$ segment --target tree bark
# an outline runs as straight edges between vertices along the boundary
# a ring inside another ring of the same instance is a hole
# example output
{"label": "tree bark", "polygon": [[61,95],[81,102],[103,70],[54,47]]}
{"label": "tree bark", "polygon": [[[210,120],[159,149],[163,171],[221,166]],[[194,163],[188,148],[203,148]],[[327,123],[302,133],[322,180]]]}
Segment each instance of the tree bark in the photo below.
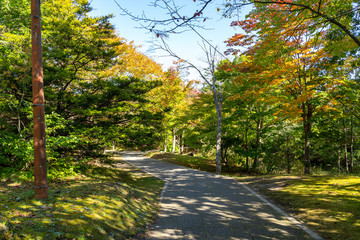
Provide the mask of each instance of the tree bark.
{"label": "tree bark", "polygon": [[261,135],[263,124],[263,119],[260,119],[256,121],[257,126],[256,133],[256,153],[252,168],[254,170],[258,168],[259,162],[259,154],[262,142]]}
{"label": "tree bark", "polygon": [[353,115],[351,115],[351,130],[350,135],[351,133],[350,152],[350,172],[353,172],[353,167],[354,163],[353,159],[354,153],[353,149],[354,143],[354,139],[353,124]]}
{"label": "tree bark", "polygon": [[343,126],[344,142],[344,155],[345,165],[345,169],[348,174],[349,171],[349,164],[348,160],[347,145],[347,137],[346,120],[344,115],[343,122]]}
{"label": "tree bark", "polygon": [[286,153],[287,159],[287,173],[290,174],[291,172],[291,166],[290,162],[291,164],[290,157],[290,146],[289,148],[291,136],[289,135],[287,135]]}
{"label": "tree bark", "polygon": [[246,158],[246,171],[249,171],[249,158],[248,153],[249,155],[248,139],[248,130],[249,130],[248,126],[246,126],[245,131],[245,142]]}
{"label": "tree bark", "polygon": [[42,51],[41,26],[40,0],[31,0],[31,18],[32,40],[32,80],[33,102],[33,117],[34,127],[33,131],[34,137],[34,177],[35,199],[46,199],[48,195],[47,172],[46,161],[47,163],[46,152],[45,120],[45,105],[44,94],[43,71]]}
{"label": "tree bark", "polygon": [[340,150],[341,146],[339,146],[338,151],[338,163],[337,161],[338,169],[338,173],[342,172],[341,171],[341,151]]}
{"label": "tree bark", "polygon": [[216,174],[221,174],[221,150],[222,134],[221,130],[222,124],[221,118],[222,106],[222,94],[216,92],[215,86],[214,84],[213,91],[214,99],[215,103],[217,118],[217,125],[216,144]]}
{"label": "tree bark", "polygon": [[338,123],[338,163],[337,161],[338,173],[342,172],[341,171],[341,149],[342,148],[341,144],[342,146],[341,141],[342,143],[341,138],[341,124],[339,120],[337,121]]}
{"label": "tree bark", "polygon": [[176,132],[174,128],[172,131],[173,138],[172,143],[172,149],[171,153],[175,153],[176,147]]}
{"label": "tree bark", "polygon": [[167,150],[167,134],[165,134],[164,145],[164,151],[166,154]]}
{"label": "tree bark", "polygon": [[180,148],[180,153],[183,154],[184,152],[184,137],[185,131],[183,130],[181,135],[181,139],[180,144],[181,145]]}
{"label": "tree bark", "polygon": [[304,174],[308,175],[309,174],[310,174],[311,163],[310,152],[310,138],[312,127],[311,119],[312,117],[312,107],[311,105],[308,101],[302,104],[303,116],[304,139]]}

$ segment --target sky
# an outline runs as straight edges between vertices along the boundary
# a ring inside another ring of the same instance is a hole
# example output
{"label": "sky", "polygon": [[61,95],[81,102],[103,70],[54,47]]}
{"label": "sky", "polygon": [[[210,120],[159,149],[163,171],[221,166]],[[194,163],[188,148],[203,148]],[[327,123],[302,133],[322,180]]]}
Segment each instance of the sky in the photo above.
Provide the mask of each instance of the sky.
{"label": "sky", "polygon": [[[160,18],[166,14],[158,8],[155,8],[149,5],[154,0],[89,0],[93,8],[92,15],[97,16],[112,14],[114,15],[111,21],[115,26],[118,34],[130,41],[134,41],[135,45],[140,46],[139,50],[159,63],[162,64],[164,69],[169,67],[175,59],[167,57],[169,55],[164,51],[152,51],[154,45],[154,41],[158,40],[155,35],[142,28],[140,23],[133,20],[128,16],[123,14],[117,3],[131,12],[135,15],[141,15],[144,13],[151,18]],[[244,9],[237,18],[222,18],[217,9],[224,0],[215,0],[213,4],[208,7],[204,14],[209,17],[204,23],[205,29],[198,29],[201,35],[208,40],[222,52],[226,50],[226,44],[223,42],[240,30],[230,27],[231,22],[239,19],[243,19],[249,9]],[[192,31],[178,34],[171,34],[166,40],[172,50],[179,56],[195,65],[201,69],[206,68],[207,64],[204,61],[204,52],[199,45],[203,41]],[[185,15],[196,8],[197,3],[192,0],[177,0],[184,7],[179,11]],[[200,76],[192,69],[187,76],[188,80],[200,80]]]}

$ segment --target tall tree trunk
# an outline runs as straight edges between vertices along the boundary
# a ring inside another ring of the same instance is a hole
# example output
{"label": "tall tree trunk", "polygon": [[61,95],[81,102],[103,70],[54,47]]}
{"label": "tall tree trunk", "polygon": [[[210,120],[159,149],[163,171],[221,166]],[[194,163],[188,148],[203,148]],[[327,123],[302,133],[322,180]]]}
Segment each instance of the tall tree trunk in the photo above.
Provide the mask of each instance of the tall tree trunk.
{"label": "tall tree trunk", "polygon": [[171,153],[175,153],[176,147],[176,132],[174,128],[172,132],[173,137],[172,144],[172,149]]}
{"label": "tall tree trunk", "polygon": [[345,165],[345,169],[348,174],[349,171],[349,164],[348,160],[347,145],[347,136],[346,121],[345,116],[344,114],[343,122],[343,126],[344,142],[344,155]]}
{"label": "tall tree trunk", "polygon": [[350,131],[351,136],[350,149],[350,172],[353,172],[353,167],[354,163],[353,159],[354,153],[353,149],[354,143],[354,139],[353,124],[353,115],[351,115],[351,133]]}
{"label": "tall tree trunk", "polygon": [[184,138],[185,130],[182,130],[181,139],[180,153],[183,154],[184,152]]}
{"label": "tall tree trunk", "polygon": [[309,174],[310,174],[311,163],[310,152],[310,138],[312,125],[311,121],[312,115],[312,108],[311,104],[307,100],[306,102],[302,104],[303,116],[304,139],[304,174],[308,175]]}
{"label": "tall tree trunk", "polygon": [[261,148],[262,140],[261,135],[263,124],[263,119],[260,119],[256,121],[257,126],[256,133],[256,152],[255,157],[252,168],[255,170],[258,167],[259,163],[259,153]]}
{"label": "tall tree trunk", "polygon": [[221,130],[222,122],[221,124],[222,100],[222,95],[221,93],[217,93],[216,90],[215,85],[214,84],[213,91],[214,99],[215,103],[217,118],[217,125],[216,144],[216,174],[221,174],[221,148],[222,134]]}
{"label": "tall tree trunk", "polygon": [[290,153],[290,146],[289,148],[291,136],[289,135],[287,135],[286,153],[287,159],[287,173],[290,174],[291,172],[291,168]]}
{"label": "tall tree trunk", "polygon": [[342,146],[341,141],[342,143],[341,138],[341,124],[339,120],[337,121],[338,123],[338,163],[337,161],[338,173],[342,172],[341,171],[341,149],[342,148],[341,144]]}
{"label": "tall tree trunk", "polygon": [[337,165],[338,169],[338,173],[342,172],[341,171],[341,154],[340,147],[339,145],[338,152],[338,162],[337,163],[338,167]]}
{"label": "tall tree trunk", "polygon": [[245,142],[246,158],[246,171],[249,171],[249,154],[248,139],[248,130],[249,130],[248,126],[246,126],[245,131]]}
{"label": "tall tree trunk", "polygon": [[33,115],[34,155],[34,177],[35,199],[46,199],[48,195],[47,172],[46,144],[45,127],[45,106],[44,93],[43,70],[42,50],[41,27],[41,23],[40,0],[31,0],[31,19],[32,41],[32,80],[33,102]]}
{"label": "tall tree trunk", "polygon": [[167,140],[168,135],[166,134],[165,133],[164,146],[164,151],[166,154],[167,150],[167,144],[168,138]]}

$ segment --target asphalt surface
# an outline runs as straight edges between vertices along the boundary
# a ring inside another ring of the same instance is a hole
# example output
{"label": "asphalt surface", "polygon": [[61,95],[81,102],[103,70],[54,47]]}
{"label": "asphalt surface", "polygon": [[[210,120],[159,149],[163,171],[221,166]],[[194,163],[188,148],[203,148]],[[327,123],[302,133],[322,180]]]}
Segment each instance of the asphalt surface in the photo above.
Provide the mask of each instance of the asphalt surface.
{"label": "asphalt surface", "polygon": [[233,240],[239,239],[321,239],[320,237],[257,194],[246,186],[233,179],[201,171],[191,169],[154,159],[144,157],[141,152],[122,152],[122,159],[142,170],[166,181],[161,198],[161,209],[159,217],[149,234],[149,239],[212,239],[216,240],[227,239]]}

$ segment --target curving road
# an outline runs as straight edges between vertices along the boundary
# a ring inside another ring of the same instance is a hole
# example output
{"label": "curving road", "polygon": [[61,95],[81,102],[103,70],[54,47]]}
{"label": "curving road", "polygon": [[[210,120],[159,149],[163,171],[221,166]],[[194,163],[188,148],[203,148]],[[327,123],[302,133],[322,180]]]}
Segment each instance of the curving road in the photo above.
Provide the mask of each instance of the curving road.
{"label": "curving road", "polygon": [[154,159],[144,157],[141,152],[122,152],[122,159],[135,166],[167,182],[161,196],[161,211],[158,220],[149,234],[149,239],[211,239],[218,240],[225,239],[229,240],[242,239],[322,239],[295,220],[244,185],[232,179],[201,171],[191,169]]}

